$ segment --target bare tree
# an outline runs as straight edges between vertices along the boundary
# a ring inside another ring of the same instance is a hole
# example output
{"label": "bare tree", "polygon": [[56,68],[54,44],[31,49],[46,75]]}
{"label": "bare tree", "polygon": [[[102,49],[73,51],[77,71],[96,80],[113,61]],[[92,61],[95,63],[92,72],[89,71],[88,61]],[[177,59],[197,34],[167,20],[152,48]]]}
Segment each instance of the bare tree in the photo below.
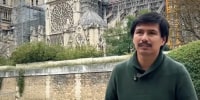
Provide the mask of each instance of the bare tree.
{"label": "bare tree", "polygon": [[11,53],[12,50],[10,50],[14,48],[14,43],[12,35],[8,33],[9,34],[5,35],[2,33],[1,32],[0,43],[0,56],[7,57],[9,57]]}
{"label": "bare tree", "polygon": [[200,0],[179,0],[179,2],[177,2],[179,7],[177,15],[178,14],[180,16],[181,22],[181,26],[183,31],[187,32],[187,34],[189,34],[199,40],[200,38],[200,10],[199,8]]}
{"label": "bare tree", "polygon": [[1,38],[0,43],[0,56],[7,56],[5,55],[8,48],[9,48],[7,44],[6,46],[6,44]]}

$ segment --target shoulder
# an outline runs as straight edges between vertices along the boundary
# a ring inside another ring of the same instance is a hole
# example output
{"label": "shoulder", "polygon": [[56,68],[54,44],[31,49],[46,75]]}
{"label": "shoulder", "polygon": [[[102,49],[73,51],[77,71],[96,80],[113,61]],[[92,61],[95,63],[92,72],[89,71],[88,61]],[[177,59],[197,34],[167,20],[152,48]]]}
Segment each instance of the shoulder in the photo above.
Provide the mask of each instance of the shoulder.
{"label": "shoulder", "polygon": [[166,56],[164,62],[165,67],[167,68],[173,72],[175,72],[177,74],[183,74],[181,75],[185,74],[188,74],[188,72],[185,66],[181,63],[175,60],[168,56]]}
{"label": "shoulder", "polygon": [[124,72],[128,65],[128,60],[123,60],[125,61],[122,61],[115,65],[112,71],[112,73],[116,74],[121,73],[123,73],[123,70]]}
{"label": "shoulder", "polygon": [[174,73],[169,75],[174,75],[170,78],[175,79],[175,85],[174,85],[176,90],[175,91],[176,96],[177,100],[198,100],[196,94],[194,86],[190,75],[188,71],[185,66],[181,63],[172,59],[173,58],[168,57],[167,56],[165,60],[166,62],[164,63],[169,63],[167,67],[166,65],[166,69],[168,67],[171,71],[172,72]]}

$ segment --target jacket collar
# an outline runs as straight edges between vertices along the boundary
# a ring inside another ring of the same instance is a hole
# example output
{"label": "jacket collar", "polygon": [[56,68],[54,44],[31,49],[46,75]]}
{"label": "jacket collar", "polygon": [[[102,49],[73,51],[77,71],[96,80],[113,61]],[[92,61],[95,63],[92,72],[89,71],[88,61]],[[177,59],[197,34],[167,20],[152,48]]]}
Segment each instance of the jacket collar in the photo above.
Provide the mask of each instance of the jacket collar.
{"label": "jacket collar", "polygon": [[[161,49],[159,53],[159,54],[155,61],[154,62],[150,67],[149,69],[144,72],[145,73],[140,76],[142,77],[152,72],[158,68],[159,68],[159,67],[163,61],[165,57],[165,56],[162,51]],[[130,70],[133,74],[134,71],[134,74],[138,73],[137,69],[140,70],[142,70],[138,61],[137,56],[137,51],[135,51],[133,55],[129,60],[128,63],[128,67],[132,69]]]}

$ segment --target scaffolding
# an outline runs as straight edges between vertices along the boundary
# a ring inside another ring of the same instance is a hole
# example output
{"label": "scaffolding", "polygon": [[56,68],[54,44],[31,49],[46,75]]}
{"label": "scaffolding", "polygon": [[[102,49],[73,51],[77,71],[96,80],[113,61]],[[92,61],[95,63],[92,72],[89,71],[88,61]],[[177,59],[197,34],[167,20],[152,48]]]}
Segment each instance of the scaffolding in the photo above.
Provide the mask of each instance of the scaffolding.
{"label": "scaffolding", "polygon": [[12,27],[10,26],[11,20],[11,16],[12,6],[10,4],[6,3],[4,3],[0,2],[0,56],[8,57],[10,54],[10,53],[12,50],[14,42],[12,36],[13,38]]}
{"label": "scaffolding", "polygon": [[119,20],[122,20],[126,17],[124,16],[131,15],[136,15],[136,16],[139,14],[137,13],[143,10],[146,10],[154,12],[162,13],[162,15],[165,9],[165,4],[164,0],[110,0],[108,7],[107,17],[108,23],[114,20],[114,19],[119,17]]}
{"label": "scaffolding", "polygon": [[37,33],[38,31],[38,26],[45,26],[45,18],[44,5],[39,7],[40,6],[34,6],[25,4],[25,1],[20,1],[19,5],[18,5],[15,7],[13,7],[12,14],[12,25],[14,28],[14,32],[16,41],[15,41],[17,46],[18,45],[22,44],[26,42],[30,42],[30,37],[33,33]]}
{"label": "scaffolding", "polygon": [[180,15],[178,14],[180,14],[179,10],[180,12],[179,5],[180,7],[179,2],[179,0],[167,0],[165,1],[166,3],[166,17],[170,25],[169,36],[169,40],[167,44],[169,45],[169,47],[173,49],[174,48],[181,46],[184,42],[183,38],[182,35],[183,37],[181,30],[181,24]]}

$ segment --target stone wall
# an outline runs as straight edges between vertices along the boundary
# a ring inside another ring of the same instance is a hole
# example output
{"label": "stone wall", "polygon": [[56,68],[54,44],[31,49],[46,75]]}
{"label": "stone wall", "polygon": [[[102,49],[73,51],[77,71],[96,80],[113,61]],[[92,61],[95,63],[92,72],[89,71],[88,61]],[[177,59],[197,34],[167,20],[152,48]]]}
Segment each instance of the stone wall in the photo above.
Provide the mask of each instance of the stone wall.
{"label": "stone wall", "polygon": [[5,77],[7,78],[3,78],[3,79],[0,91],[0,100],[15,100],[16,92],[17,94],[16,89],[16,83],[17,85],[16,78],[14,77]]}
{"label": "stone wall", "polygon": [[25,72],[25,80],[24,91],[22,97],[19,97],[18,87],[17,85],[16,78],[18,77],[18,73],[17,70],[6,71],[2,71],[1,70],[0,75],[3,79],[2,83],[2,87],[0,91],[0,100],[104,100],[105,91],[107,84],[111,71],[113,68],[118,62],[113,62],[115,63],[95,64],[83,65],[67,66],[47,68],[33,69],[26,69]]}

